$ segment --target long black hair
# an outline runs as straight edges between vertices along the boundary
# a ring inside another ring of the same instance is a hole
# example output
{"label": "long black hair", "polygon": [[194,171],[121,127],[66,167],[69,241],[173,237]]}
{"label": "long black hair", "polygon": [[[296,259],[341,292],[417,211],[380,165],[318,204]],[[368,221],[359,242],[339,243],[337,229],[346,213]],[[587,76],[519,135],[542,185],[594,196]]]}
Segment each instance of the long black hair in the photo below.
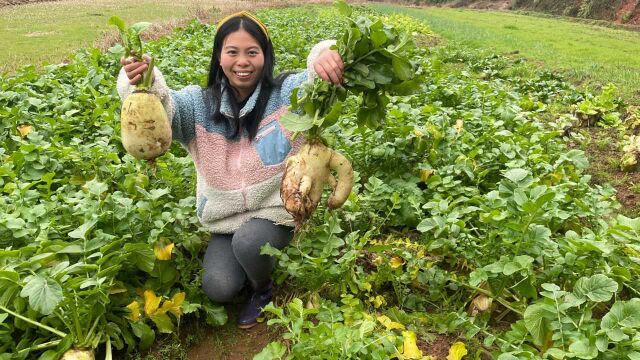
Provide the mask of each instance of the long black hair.
{"label": "long black hair", "polygon": [[[226,134],[229,139],[236,139],[242,136],[244,131],[247,131],[250,140],[255,137],[259,123],[263,116],[270,96],[274,87],[282,83],[287,74],[274,79],[273,74],[275,59],[272,43],[260,27],[251,18],[244,16],[238,16],[227,21],[218,29],[214,38],[213,50],[210,67],[207,87],[213,98],[215,108],[212,112],[213,123],[225,123],[231,131]],[[229,34],[244,28],[259,44],[264,56],[264,63],[261,76],[258,82],[262,85],[256,103],[252,111],[241,118],[239,116],[240,106],[220,65],[220,57],[224,40]],[[223,93],[231,91],[231,107],[234,117],[230,119],[220,113],[220,109]]]}

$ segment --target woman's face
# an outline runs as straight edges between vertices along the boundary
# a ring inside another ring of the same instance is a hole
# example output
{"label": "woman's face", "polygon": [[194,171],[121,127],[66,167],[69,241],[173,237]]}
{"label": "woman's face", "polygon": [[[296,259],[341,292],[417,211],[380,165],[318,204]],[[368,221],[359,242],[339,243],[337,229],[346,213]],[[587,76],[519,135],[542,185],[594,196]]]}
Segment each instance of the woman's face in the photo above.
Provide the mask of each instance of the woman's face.
{"label": "woman's face", "polygon": [[261,77],[264,64],[264,55],[260,46],[256,39],[242,28],[227,35],[223,42],[220,58],[220,65],[231,86],[235,90],[238,101],[242,101],[252,93]]}

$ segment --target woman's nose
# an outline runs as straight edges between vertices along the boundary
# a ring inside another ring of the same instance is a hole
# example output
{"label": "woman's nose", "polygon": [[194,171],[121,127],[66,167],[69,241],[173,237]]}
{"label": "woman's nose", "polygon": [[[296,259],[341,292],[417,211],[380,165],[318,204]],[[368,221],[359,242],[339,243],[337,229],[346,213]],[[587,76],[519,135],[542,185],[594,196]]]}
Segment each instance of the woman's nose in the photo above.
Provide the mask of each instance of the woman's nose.
{"label": "woman's nose", "polygon": [[248,66],[250,63],[247,56],[241,55],[237,58],[237,65],[242,66]]}

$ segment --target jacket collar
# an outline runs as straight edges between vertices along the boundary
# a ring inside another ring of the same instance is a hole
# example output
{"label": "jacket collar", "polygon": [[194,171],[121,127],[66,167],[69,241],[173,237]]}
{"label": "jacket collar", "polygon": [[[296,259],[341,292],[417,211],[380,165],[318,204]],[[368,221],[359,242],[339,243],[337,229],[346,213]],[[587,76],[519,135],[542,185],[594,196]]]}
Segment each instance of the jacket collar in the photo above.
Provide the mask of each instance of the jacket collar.
{"label": "jacket collar", "polygon": [[[220,110],[221,114],[227,117],[233,117],[233,113],[231,105],[231,101],[235,101],[232,97],[232,91],[231,87],[227,85],[226,79],[223,79],[222,88],[227,87],[227,91],[223,93],[221,101]],[[254,108],[256,104],[261,88],[261,82],[259,82],[253,92],[248,99],[246,103],[239,113],[240,118],[251,112]]]}

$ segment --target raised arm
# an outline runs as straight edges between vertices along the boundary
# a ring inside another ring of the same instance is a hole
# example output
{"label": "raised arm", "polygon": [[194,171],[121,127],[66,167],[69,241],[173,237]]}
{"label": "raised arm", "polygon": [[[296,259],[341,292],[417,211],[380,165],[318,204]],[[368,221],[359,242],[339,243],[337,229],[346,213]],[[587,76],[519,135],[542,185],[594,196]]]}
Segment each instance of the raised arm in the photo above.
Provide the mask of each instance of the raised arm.
{"label": "raised arm", "polygon": [[337,51],[329,49],[337,42],[334,40],[324,40],[313,46],[307,58],[307,67],[305,71],[290,76],[284,81],[281,92],[281,97],[283,102],[288,104],[290,95],[294,88],[299,87],[305,81],[313,81],[318,77],[326,81],[332,82],[337,85],[341,84],[344,66],[341,58]]}

